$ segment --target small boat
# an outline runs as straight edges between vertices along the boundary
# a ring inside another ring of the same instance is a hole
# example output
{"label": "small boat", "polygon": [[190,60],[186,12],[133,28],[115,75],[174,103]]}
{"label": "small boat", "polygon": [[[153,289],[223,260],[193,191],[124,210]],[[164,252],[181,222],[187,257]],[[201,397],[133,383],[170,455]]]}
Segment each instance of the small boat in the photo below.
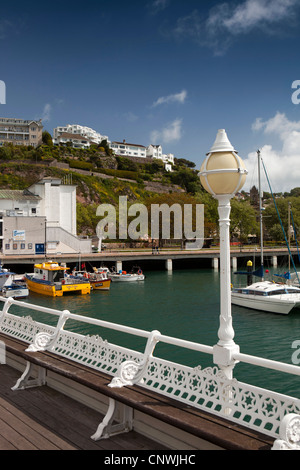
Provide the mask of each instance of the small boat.
{"label": "small boat", "polygon": [[128,273],[124,271],[121,270],[117,273],[114,272],[110,273],[110,277],[113,282],[131,282],[142,281],[145,279],[145,275],[143,273],[141,269],[140,269],[135,273]]}
{"label": "small boat", "polygon": [[11,297],[15,299],[23,299],[29,296],[29,291],[26,285],[22,285],[17,283],[12,283],[11,285],[5,286],[3,287],[1,291],[1,295],[6,298]]}
{"label": "small boat", "polygon": [[107,291],[110,289],[111,281],[110,277],[108,275],[108,270],[101,269],[103,268],[98,268],[98,269],[94,267],[92,272],[91,273],[86,271],[73,271],[71,277],[77,279],[75,278],[83,279],[87,280],[90,284],[92,289],[95,290]]}
{"label": "small boat", "polygon": [[11,297],[15,299],[22,299],[28,297],[29,291],[24,282],[16,282],[15,278],[16,274],[12,272],[7,269],[5,269],[0,266],[0,294],[6,298]]}
{"label": "small boat", "polygon": [[53,297],[58,296],[62,296],[68,293],[89,294],[91,290],[91,285],[87,279],[72,278],[66,274],[67,266],[61,266],[55,262],[50,261],[44,263],[36,264],[34,267],[34,273],[25,275],[26,284],[29,290],[36,293]]}

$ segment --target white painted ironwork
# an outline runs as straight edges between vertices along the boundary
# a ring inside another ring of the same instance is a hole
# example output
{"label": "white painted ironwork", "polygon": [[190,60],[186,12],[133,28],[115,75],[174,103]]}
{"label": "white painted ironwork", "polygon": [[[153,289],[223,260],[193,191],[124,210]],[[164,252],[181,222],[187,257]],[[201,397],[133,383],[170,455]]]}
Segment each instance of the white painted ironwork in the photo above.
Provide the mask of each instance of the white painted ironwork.
{"label": "white painted ironwork", "polygon": [[[79,315],[38,306],[11,299],[0,298],[5,303],[0,314],[0,331],[13,337],[23,340],[31,351],[49,351],[112,376],[111,387],[120,387],[135,384],[194,407],[228,419],[272,437],[278,441],[274,446],[282,448],[287,445],[280,441],[287,442],[286,438],[282,438],[282,426],[286,426],[287,418],[283,422],[283,417],[291,415],[295,418],[289,428],[295,432],[300,421],[300,401],[299,399],[240,382],[229,377],[224,368],[224,358],[221,354],[222,363],[218,364],[218,351],[213,347],[163,335],[157,331],[150,332]],[[89,336],[66,330],[66,322],[69,318],[74,322],[86,323],[144,338],[146,342],[144,353],[110,343],[99,335]],[[154,356],[156,343],[165,343],[211,355],[213,363],[212,367],[202,369],[200,365],[192,367],[176,363]],[[102,438],[112,433],[132,428],[131,411],[127,409],[123,410],[123,417],[117,426],[112,424],[116,417],[116,403],[111,402],[108,412],[93,438]],[[300,367],[240,353],[237,349],[227,361],[248,363],[258,366],[300,376]],[[13,304],[21,308],[22,312],[31,309],[50,314],[52,319],[57,317],[56,327],[35,321],[29,316],[19,316],[8,311]],[[45,384],[46,378],[41,370],[35,383],[30,379],[31,369],[28,364],[26,370],[14,388]],[[290,448],[296,447],[294,443]]]}
{"label": "white painted ironwork", "polygon": [[[133,427],[133,409],[126,405],[119,403],[115,400],[110,398],[109,401],[109,407],[105,417],[98,427],[95,433],[90,437],[96,441],[102,439],[106,439],[118,434],[131,431]],[[113,424],[113,423],[119,419],[119,422]]]}
{"label": "white painted ironwork", "polygon": [[280,439],[276,439],[273,445],[272,450],[300,450],[300,415],[296,414],[291,413],[291,414],[285,416],[282,421],[280,428],[279,435],[280,433]]}

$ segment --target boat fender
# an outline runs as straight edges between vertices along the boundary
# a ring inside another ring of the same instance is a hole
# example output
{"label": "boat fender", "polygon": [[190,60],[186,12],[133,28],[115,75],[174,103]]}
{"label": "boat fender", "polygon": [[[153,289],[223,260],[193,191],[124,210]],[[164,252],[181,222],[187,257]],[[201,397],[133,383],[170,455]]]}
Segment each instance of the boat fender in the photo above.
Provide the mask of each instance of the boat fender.
{"label": "boat fender", "polygon": [[127,271],[122,271],[122,274],[126,275],[127,273]]}
{"label": "boat fender", "polygon": [[142,275],[140,274],[142,274],[142,270],[140,269],[138,270],[138,274]]}

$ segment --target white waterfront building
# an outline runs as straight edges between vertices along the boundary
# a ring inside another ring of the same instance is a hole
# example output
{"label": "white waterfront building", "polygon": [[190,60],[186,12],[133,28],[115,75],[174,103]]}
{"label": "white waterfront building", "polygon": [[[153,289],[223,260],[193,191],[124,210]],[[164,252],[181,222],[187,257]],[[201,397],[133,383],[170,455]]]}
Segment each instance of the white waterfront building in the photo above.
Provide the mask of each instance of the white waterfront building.
{"label": "white waterfront building", "polygon": [[59,178],[46,177],[24,190],[0,190],[0,248],[3,255],[34,254],[45,253],[49,254],[64,253],[86,253],[91,252],[91,240],[77,238],[76,199],[76,186],[71,184],[63,184]]}
{"label": "white waterfront building", "polygon": [[100,134],[100,133],[88,127],[75,124],[69,124],[65,126],[61,126],[54,128],[53,133],[53,143],[57,145],[60,144],[65,144],[71,141],[73,148],[89,148],[91,144],[99,145],[102,141],[106,140],[109,145],[108,136]]}

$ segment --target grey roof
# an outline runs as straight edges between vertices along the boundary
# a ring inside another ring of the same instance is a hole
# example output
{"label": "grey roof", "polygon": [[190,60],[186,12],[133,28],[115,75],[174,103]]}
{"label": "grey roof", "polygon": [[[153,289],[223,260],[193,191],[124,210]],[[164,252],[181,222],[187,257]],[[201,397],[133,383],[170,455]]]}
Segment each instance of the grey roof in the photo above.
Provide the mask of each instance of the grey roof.
{"label": "grey roof", "polygon": [[23,190],[16,190],[0,189],[0,199],[15,200],[22,201],[26,200],[30,200],[37,201],[41,199],[40,197],[34,194],[28,190],[27,189]]}

